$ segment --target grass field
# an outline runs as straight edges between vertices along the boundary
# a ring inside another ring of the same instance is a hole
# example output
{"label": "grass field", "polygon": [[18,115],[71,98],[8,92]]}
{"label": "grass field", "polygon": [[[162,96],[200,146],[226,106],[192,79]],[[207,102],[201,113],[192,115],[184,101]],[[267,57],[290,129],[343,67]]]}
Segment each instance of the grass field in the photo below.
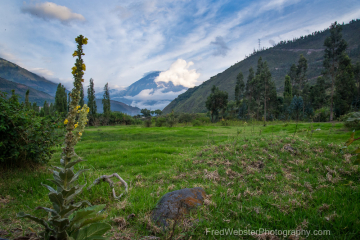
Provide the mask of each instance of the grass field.
{"label": "grass field", "polygon": [[[80,143],[76,147],[76,153],[88,161],[76,166],[90,170],[80,178],[80,183],[90,183],[100,175],[117,173],[130,185],[129,193],[119,200],[113,200],[110,187],[104,183],[84,192],[81,196],[93,204],[106,203],[107,220],[114,227],[108,235],[116,239],[141,239],[145,236],[156,236],[164,240],[171,236],[176,239],[266,239],[265,234],[235,236],[217,235],[212,230],[232,229],[237,230],[306,230],[311,232],[309,236],[303,235],[299,237],[310,239],[359,239],[360,231],[360,173],[357,166],[352,163],[355,157],[349,153],[351,149],[355,149],[357,142],[350,146],[348,153],[340,154],[339,150],[351,134],[339,123],[299,123],[295,134],[296,125],[292,123],[279,123],[267,126],[239,123],[235,126],[226,126],[214,125],[195,127],[187,126],[169,128],[167,127],[115,126],[87,128]],[[39,226],[26,220],[16,218],[16,212],[23,211],[40,216],[46,216],[32,209],[38,206],[50,206],[47,196],[47,189],[40,185],[52,177],[46,166],[35,171],[21,170],[1,173],[0,192],[0,237],[10,238],[29,232],[30,228],[36,231],[42,230]],[[205,204],[183,220],[172,230],[165,232],[151,223],[149,216],[158,201],[166,192],[193,187],[203,187],[207,194]],[[57,148],[50,165],[59,165],[60,149]],[[276,237],[280,239],[299,239],[287,232]],[[121,194],[121,186],[117,185],[116,192]],[[278,239],[272,235],[267,239]],[[136,215],[128,219],[130,214]]]}

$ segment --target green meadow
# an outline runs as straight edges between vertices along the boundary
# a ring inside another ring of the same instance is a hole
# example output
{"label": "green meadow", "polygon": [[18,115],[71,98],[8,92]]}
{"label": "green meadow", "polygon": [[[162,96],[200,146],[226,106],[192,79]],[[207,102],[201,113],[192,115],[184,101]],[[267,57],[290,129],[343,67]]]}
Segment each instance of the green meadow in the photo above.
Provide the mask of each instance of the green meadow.
{"label": "green meadow", "polygon": [[[105,181],[89,190],[85,189],[80,198],[88,200],[93,204],[106,204],[107,222],[113,226],[108,236],[114,239],[155,239],[148,236],[155,236],[161,239],[323,239],[359,239],[360,231],[360,174],[358,166],[353,164],[356,157],[351,152],[359,144],[355,141],[345,153],[340,153],[340,148],[350,136],[351,132],[344,128],[342,123],[287,123],[279,122],[265,126],[260,123],[228,122],[228,126],[223,126],[219,123],[196,127],[190,126],[163,127],[121,126],[87,127],[82,139],[76,146],[76,153],[86,161],[76,166],[89,170],[79,178],[80,184],[90,184],[97,178],[105,174],[117,173],[129,184],[129,192],[119,200],[114,200],[109,186]],[[61,148],[57,147],[48,167],[42,166],[35,170],[16,170],[1,172],[0,191],[0,223],[1,237],[10,239],[32,231],[42,231],[40,226],[28,220],[16,218],[16,213],[22,211],[41,217],[46,217],[42,212],[34,210],[37,206],[52,207],[47,197],[48,190],[40,183],[52,184],[46,180],[52,178],[50,166],[59,166]],[[150,219],[151,211],[163,195],[170,191],[201,186],[208,196],[203,205],[179,221],[172,223],[172,227],[166,231],[153,224]],[[260,229],[273,230],[291,230],[276,236],[255,231]],[[242,230],[244,235],[226,235],[222,229]],[[297,238],[290,233],[296,230],[311,233]],[[116,184],[116,193],[120,194],[125,190],[121,184]],[[254,230],[254,236],[246,235],[245,231]]]}

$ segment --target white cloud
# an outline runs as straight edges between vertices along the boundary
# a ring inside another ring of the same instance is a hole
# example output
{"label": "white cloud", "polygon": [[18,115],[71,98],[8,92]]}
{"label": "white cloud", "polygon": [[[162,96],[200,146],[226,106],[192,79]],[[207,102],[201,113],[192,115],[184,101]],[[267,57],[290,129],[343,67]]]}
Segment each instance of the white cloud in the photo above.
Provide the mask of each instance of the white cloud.
{"label": "white cloud", "polygon": [[141,109],[145,109],[144,108],[152,110],[156,110],[158,109],[162,110],[172,101],[159,101],[154,104],[151,103],[153,102],[143,101],[133,101],[130,105],[134,107],[137,107]]}
{"label": "white cloud", "polygon": [[51,2],[47,2],[43,3],[38,3],[34,5],[24,5],[21,10],[25,13],[28,13],[34,16],[45,19],[46,20],[51,19],[55,19],[59,20],[64,23],[74,20],[85,21],[85,17],[80,14],[76,13],[74,13],[68,8],[64,6],[61,6]]}
{"label": "white cloud", "polygon": [[31,69],[27,69],[30,71],[41,76],[46,77],[44,78],[49,78],[53,77],[54,73],[51,71],[47,69],[41,68],[29,68]]}
{"label": "white cloud", "polygon": [[177,92],[170,91],[170,92],[163,93],[164,88],[159,88],[161,89],[145,89],[141,91],[138,95],[134,96],[126,96],[124,97],[130,100],[141,101],[155,101],[168,100],[172,100],[176,98],[179,95],[185,92],[187,90],[184,90]]}
{"label": "white cloud", "polygon": [[195,69],[189,69],[194,63],[190,61],[190,62],[187,63],[186,61],[182,59],[178,59],[171,65],[170,69],[164,72],[161,72],[159,76],[155,79],[155,82],[165,82],[167,83],[171,81],[175,86],[180,85],[187,87],[194,87],[200,75],[201,74],[197,73]]}

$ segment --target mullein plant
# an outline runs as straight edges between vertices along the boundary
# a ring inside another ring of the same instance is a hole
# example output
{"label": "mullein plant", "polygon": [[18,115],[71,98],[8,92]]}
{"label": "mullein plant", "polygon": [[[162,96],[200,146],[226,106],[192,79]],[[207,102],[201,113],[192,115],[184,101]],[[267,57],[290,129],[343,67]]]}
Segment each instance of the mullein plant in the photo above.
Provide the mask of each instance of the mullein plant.
{"label": "mullein plant", "polygon": [[82,58],[84,54],[82,46],[87,44],[88,39],[81,35],[74,39],[77,44],[77,48],[72,57],[77,57],[75,65],[72,69],[72,73],[74,77],[74,87],[70,94],[71,100],[67,117],[64,122],[66,125],[66,132],[64,145],[62,151],[60,163],[62,167],[55,167],[51,181],[56,185],[56,189],[48,185],[42,184],[50,191],[48,195],[52,204],[52,208],[40,207],[35,208],[48,212],[48,218],[44,220],[22,212],[18,213],[18,217],[23,217],[28,218],[44,226],[46,230],[39,235],[45,239],[56,239],[60,240],[71,239],[77,240],[88,239],[96,240],[97,239],[104,239],[103,235],[112,228],[108,223],[99,222],[106,218],[106,215],[98,213],[106,207],[103,205],[91,206],[90,202],[85,200],[75,203],[74,200],[82,191],[86,184],[80,186],[77,182],[78,178],[86,169],[74,173],[74,167],[77,163],[85,161],[77,156],[74,150],[75,145],[80,140],[87,121],[87,116],[89,109],[85,103],[80,110],[79,102],[84,72],[86,68]]}

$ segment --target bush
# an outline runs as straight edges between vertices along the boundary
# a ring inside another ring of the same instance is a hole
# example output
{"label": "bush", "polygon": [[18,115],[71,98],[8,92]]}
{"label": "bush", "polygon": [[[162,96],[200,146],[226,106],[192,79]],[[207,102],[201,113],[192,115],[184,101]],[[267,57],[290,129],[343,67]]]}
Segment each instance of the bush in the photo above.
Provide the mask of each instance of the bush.
{"label": "bush", "polygon": [[330,109],[328,107],[324,107],[316,110],[313,118],[314,122],[324,122],[329,121],[330,117]]}
{"label": "bush", "polygon": [[152,122],[151,118],[147,118],[144,122],[144,126],[147,127],[151,127],[152,123]]}
{"label": "bush", "polygon": [[60,143],[60,139],[63,135],[64,131],[64,126],[56,116],[39,117],[34,110],[28,110],[26,107],[19,103],[16,95],[11,96],[8,100],[5,93],[0,92],[0,164],[5,167],[18,167],[40,163],[41,164],[47,163],[51,157],[53,152],[50,149]]}
{"label": "bush", "polygon": [[354,130],[359,130],[360,128],[360,112],[352,112],[347,114],[342,118],[345,118],[344,125],[351,130],[356,129]]}
{"label": "bush", "polygon": [[190,123],[193,119],[193,115],[188,113],[181,113],[178,120],[179,123]]}
{"label": "bush", "polygon": [[158,117],[156,120],[155,126],[157,127],[161,127],[165,125],[166,121],[167,120],[163,117]]}
{"label": "bush", "polygon": [[193,126],[201,126],[202,125],[200,121],[198,120],[193,120],[192,123]]}

